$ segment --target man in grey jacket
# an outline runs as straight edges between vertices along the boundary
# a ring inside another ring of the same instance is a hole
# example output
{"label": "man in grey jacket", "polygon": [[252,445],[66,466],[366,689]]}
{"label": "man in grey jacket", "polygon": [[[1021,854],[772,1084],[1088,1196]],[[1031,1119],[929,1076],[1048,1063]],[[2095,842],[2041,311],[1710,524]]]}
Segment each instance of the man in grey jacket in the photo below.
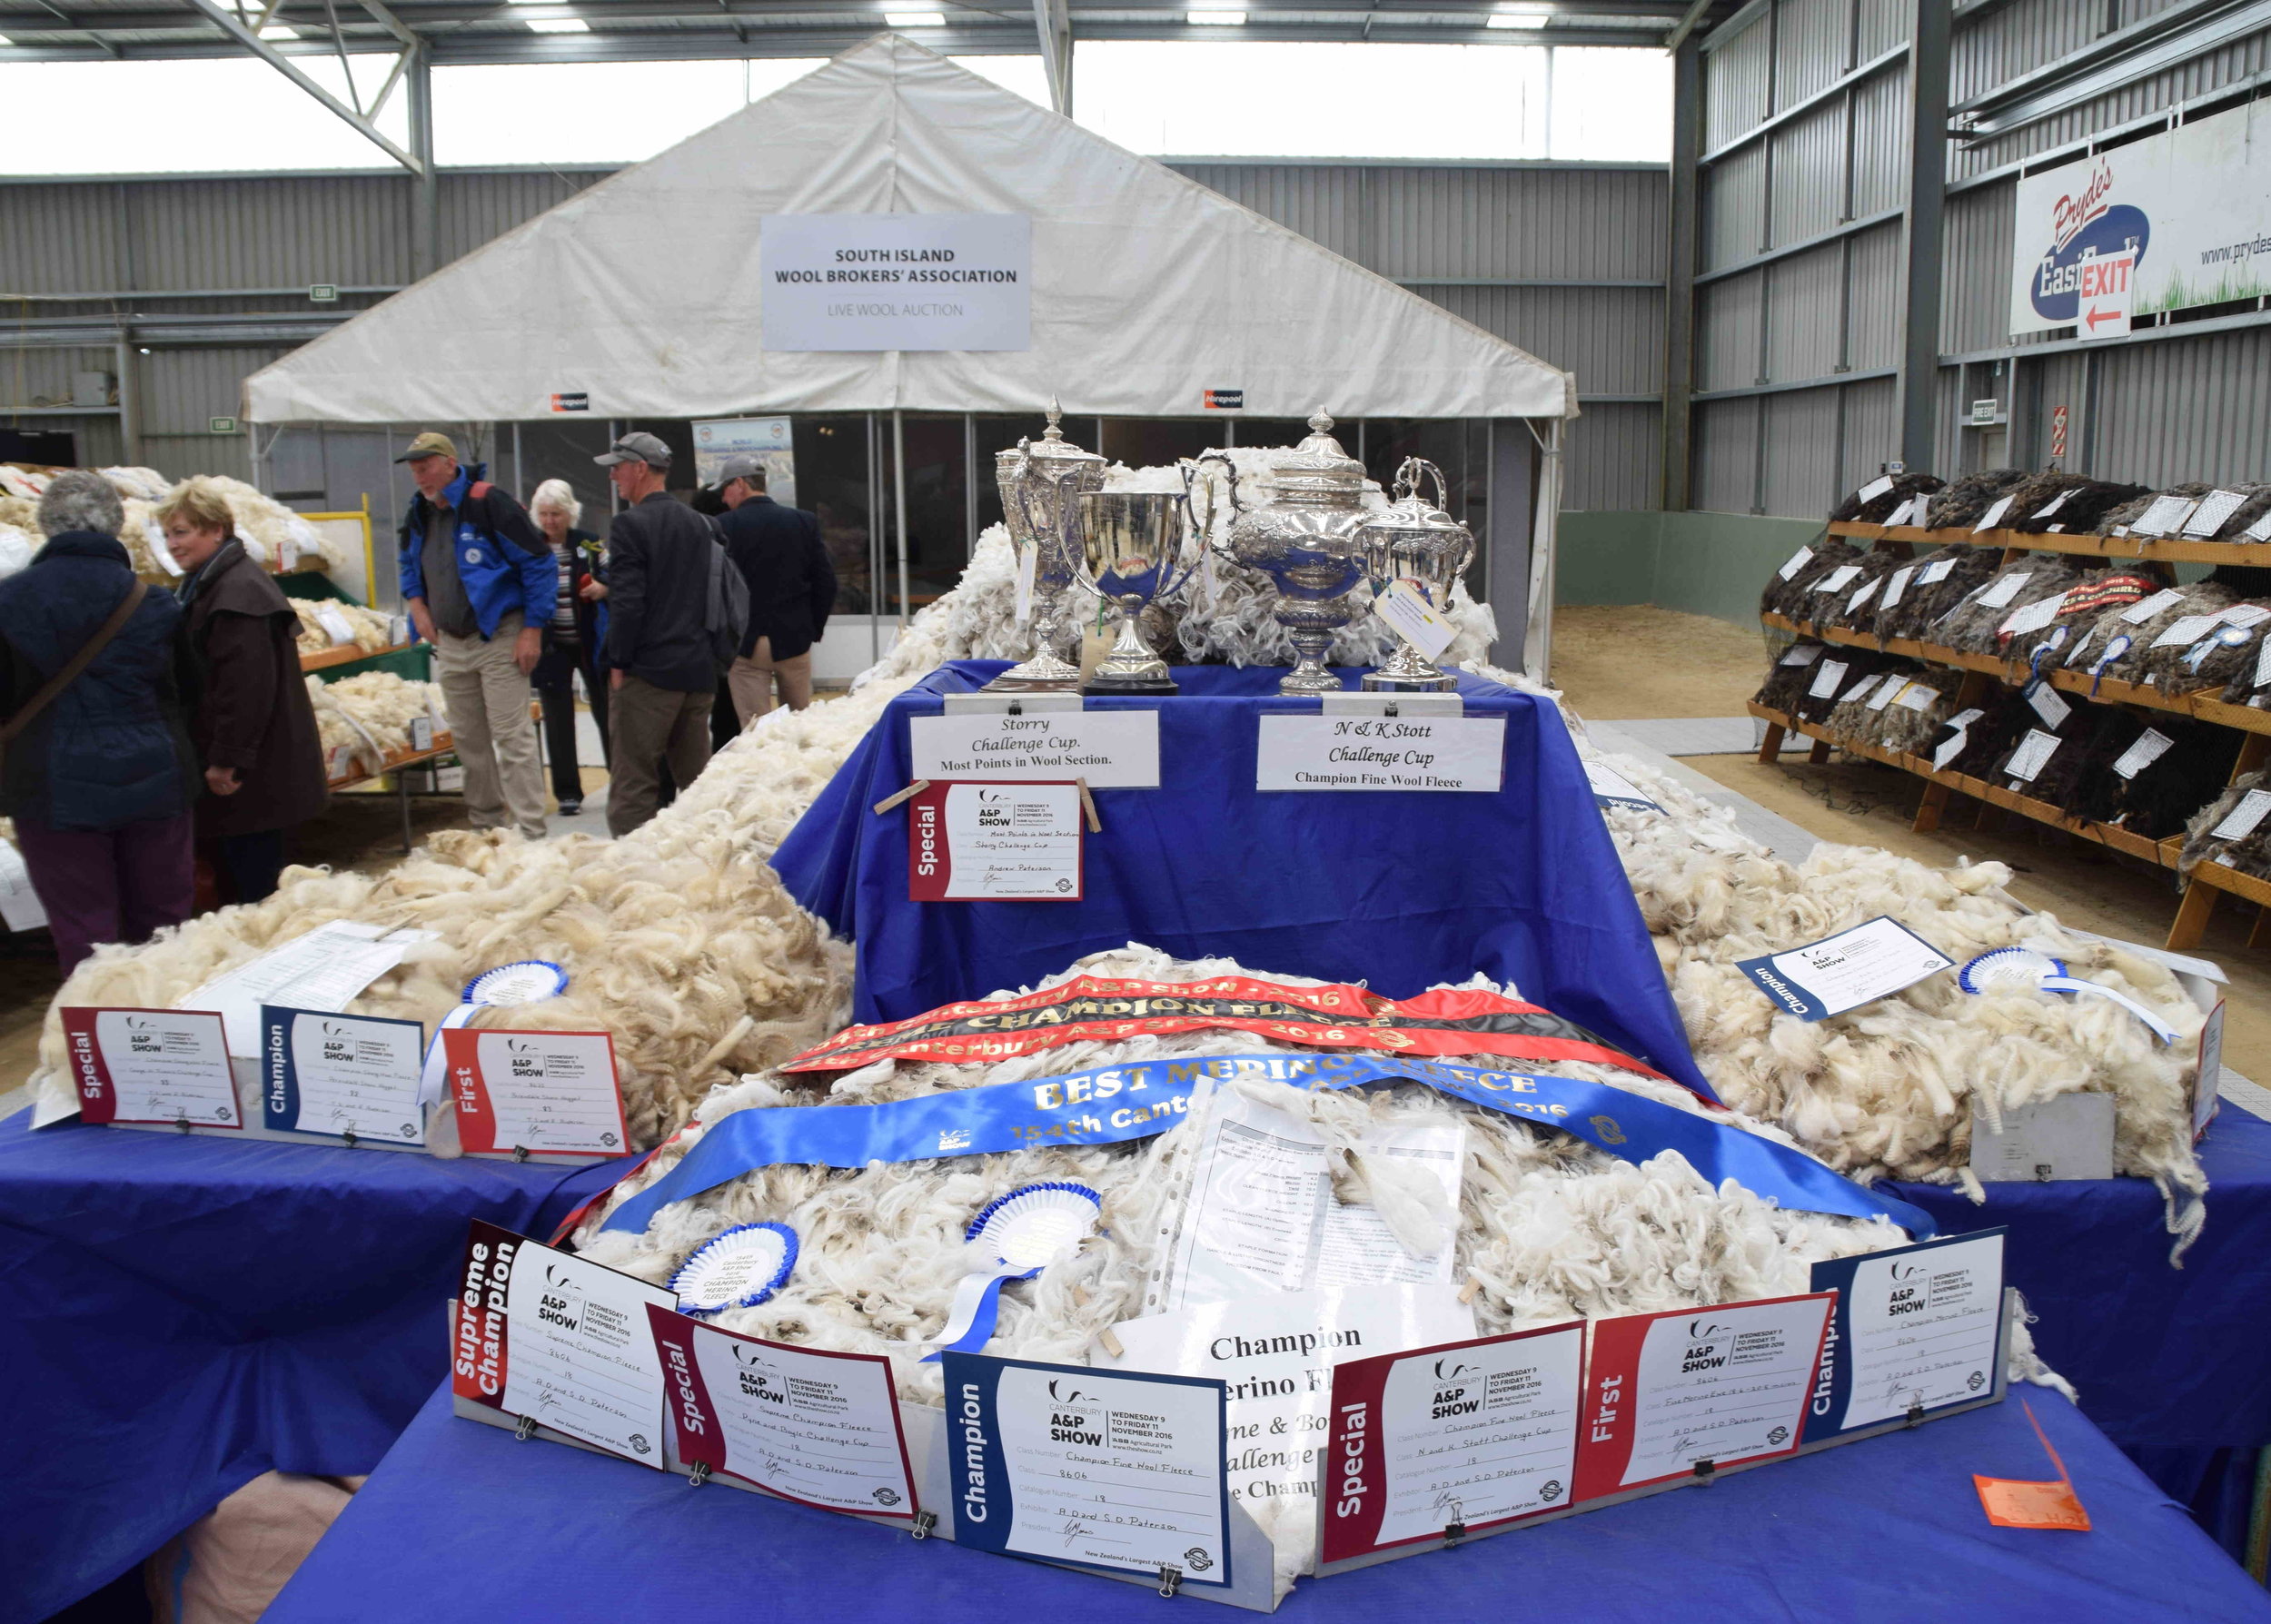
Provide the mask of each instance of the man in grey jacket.
{"label": "man in grey jacket", "polygon": [[710,753],[709,718],[719,676],[707,632],[712,550],[719,545],[713,524],[664,490],[672,452],[658,436],[634,431],[622,436],[599,459],[625,505],[611,522],[607,558],[609,624],[603,661],[610,669],[613,746],[607,817],[611,834],[621,837],[653,818],[659,807],[659,766],[667,757],[675,786],[682,793],[706,766]]}

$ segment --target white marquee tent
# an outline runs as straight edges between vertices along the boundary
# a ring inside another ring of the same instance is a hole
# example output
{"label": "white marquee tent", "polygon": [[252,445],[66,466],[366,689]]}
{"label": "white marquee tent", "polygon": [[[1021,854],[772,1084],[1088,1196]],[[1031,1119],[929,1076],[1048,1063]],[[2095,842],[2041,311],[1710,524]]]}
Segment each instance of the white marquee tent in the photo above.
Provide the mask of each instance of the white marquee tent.
{"label": "white marquee tent", "polygon": [[[1559,420],[1577,413],[1574,377],[1153,161],[1138,156],[898,35],[883,34],[681,144],[590,188],[257,372],[245,382],[247,421],[272,425],[528,421],[553,415],[556,397],[580,395],[591,418],[702,418],[821,411],[1028,412],[1055,394],[1071,415],[1198,416],[1209,390],[1241,389],[1245,414],[1301,418],[1322,403],[1342,417],[1531,419],[1551,452]],[[1010,213],[1031,222],[1031,343],[1021,351],[792,352],[766,350],[759,237],[769,214]],[[1551,453],[1538,484],[1529,571],[1532,661],[1542,654],[1556,483]]]}

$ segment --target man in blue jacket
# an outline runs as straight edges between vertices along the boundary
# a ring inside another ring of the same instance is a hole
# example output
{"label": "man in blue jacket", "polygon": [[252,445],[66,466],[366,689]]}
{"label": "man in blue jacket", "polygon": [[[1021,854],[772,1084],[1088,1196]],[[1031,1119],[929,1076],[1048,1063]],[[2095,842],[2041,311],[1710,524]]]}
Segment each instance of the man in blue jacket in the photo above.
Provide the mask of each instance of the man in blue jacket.
{"label": "man in blue jacket", "polygon": [[530,675],[541,655],[541,630],[556,607],[559,567],[549,545],[517,500],[483,479],[483,466],[461,467],[448,437],[430,431],[419,434],[396,461],[408,464],[418,490],[405,514],[398,538],[401,593],[418,633],[436,647],[435,678],[442,688],[456,751],[463,765],[468,817],[474,829],[503,827],[509,820],[531,839],[546,834],[546,802],[537,732],[530,713]]}

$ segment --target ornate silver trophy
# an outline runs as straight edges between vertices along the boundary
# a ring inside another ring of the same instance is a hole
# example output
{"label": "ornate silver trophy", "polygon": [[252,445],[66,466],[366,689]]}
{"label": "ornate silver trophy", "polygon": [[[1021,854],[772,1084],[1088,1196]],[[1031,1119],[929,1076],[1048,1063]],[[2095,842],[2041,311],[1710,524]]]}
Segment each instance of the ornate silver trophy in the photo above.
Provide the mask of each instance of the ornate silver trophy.
{"label": "ornate silver trophy", "polygon": [[[1472,561],[1476,544],[1469,530],[1438,505],[1430,505],[1418,494],[1422,476],[1433,477],[1438,504],[1448,503],[1447,481],[1439,467],[1421,458],[1405,458],[1394,479],[1395,501],[1367,515],[1356,532],[1375,602],[1399,579],[1413,583],[1437,612],[1448,608],[1453,586]],[[1400,636],[1391,657],[1360,682],[1364,691],[1410,692],[1451,691],[1457,681]]]}
{"label": "ornate silver trophy", "polygon": [[[1342,685],[1323,662],[1335,634],[1355,617],[1347,596],[1365,577],[1356,536],[1364,517],[1364,469],[1329,433],[1334,420],[1321,409],[1308,421],[1313,432],[1292,452],[1272,465],[1273,501],[1238,512],[1229,534],[1227,556],[1269,577],[1279,597],[1273,617],[1284,628],[1298,657],[1297,665],[1279,682],[1281,694],[1303,696],[1338,692]],[[1230,488],[1234,510],[1237,505],[1235,475]]]}
{"label": "ornate silver trophy", "polygon": [[1030,571],[1035,654],[985,685],[985,692],[1076,692],[1080,685],[1080,669],[1057,656],[1060,594],[1074,579],[1066,527],[1078,521],[1074,501],[1083,492],[1101,489],[1106,460],[1064,440],[1057,402],[1051,399],[1045,434],[1038,443],[1026,441],[997,454],[997,476],[1004,513],[1021,575]]}
{"label": "ornate silver trophy", "polygon": [[1196,569],[1198,554],[1179,569],[1186,521],[1203,541],[1212,519],[1211,489],[1199,480],[1196,487],[1209,491],[1203,513],[1194,502],[1194,468],[1184,466],[1184,492],[1090,491],[1080,495],[1069,550],[1081,583],[1119,609],[1120,619],[1113,649],[1095,668],[1082,692],[1098,695],[1169,695],[1179,691],[1165,660],[1144,641],[1137,618],[1147,604],[1166,598],[1188,581]]}

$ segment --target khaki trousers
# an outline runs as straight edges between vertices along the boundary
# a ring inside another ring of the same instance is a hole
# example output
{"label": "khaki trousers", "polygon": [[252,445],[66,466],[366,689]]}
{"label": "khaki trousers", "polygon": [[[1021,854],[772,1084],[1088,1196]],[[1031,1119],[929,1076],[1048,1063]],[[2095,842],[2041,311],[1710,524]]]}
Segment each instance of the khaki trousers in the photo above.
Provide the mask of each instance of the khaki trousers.
{"label": "khaki trousers", "polygon": [[710,754],[709,715],[715,700],[714,690],[689,693],[661,688],[630,674],[611,696],[612,746],[607,818],[610,834],[620,837],[652,819],[659,809],[659,764],[667,756],[677,791],[683,795],[708,763]]}
{"label": "khaki trousers", "polygon": [[546,801],[537,731],[530,713],[531,680],[515,664],[514,648],[523,622],[518,610],[501,618],[492,638],[463,637],[436,630],[434,672],[444,697],[455,749],[465,769],[464,797],[471,827],[477,830],[514,827],[531,839],[546,835]]}
{"label": "khaki trousers", "polygon": [[781,702],[793,711],[808,708],[812,698],[811,650],[778,662],[771,657],[769,638],[759,637],[750,656],[737,658],[728,672],[729,688],[741,725],[745,730],[753,719],[769,712],[774,706],[774,683],[778,679]]}

